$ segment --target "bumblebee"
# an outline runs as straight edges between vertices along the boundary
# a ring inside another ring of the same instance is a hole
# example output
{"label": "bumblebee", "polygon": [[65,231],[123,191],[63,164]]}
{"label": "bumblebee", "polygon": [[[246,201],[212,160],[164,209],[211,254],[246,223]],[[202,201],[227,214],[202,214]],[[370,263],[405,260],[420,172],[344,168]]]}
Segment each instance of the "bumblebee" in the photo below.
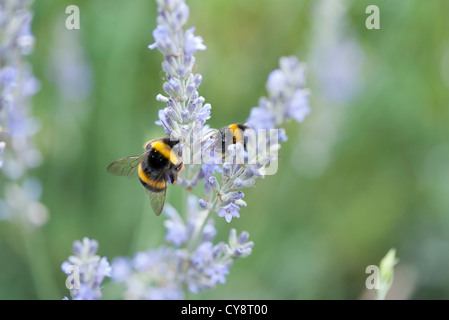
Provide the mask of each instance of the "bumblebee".
{"label": "bumblebee", "polygon": [[[211,149],[221,151],[224,158],[227,153],[227,147],[238,142],[243,144],[245,151],[247,146],[247,142],[244,135],[244,131],[250,127],[245,124],[240,124],[232,124],[228,126],[222,128],[217,131],[208,137],[215,141],[208,147]],[[220,141],[221,143],[221,149],[220,146]]]}
{"label": "bumblebee", "polygon": [[182,155],[181,151],[177,152],[179,141],[172,141],[167,137],[152,140],[147,142],[144,147],[145,151],[139,154],[126,157],[117,160],[111,163],[107,168],[107,172],[119,176],[126,176],[132,178],[138,177],[140,182],[149,195],[152,208],[157,217],[160,215],[164,206],[166,195],[166,190],[169,183],[175,184],[177,179],[178,174],[183,168]]}

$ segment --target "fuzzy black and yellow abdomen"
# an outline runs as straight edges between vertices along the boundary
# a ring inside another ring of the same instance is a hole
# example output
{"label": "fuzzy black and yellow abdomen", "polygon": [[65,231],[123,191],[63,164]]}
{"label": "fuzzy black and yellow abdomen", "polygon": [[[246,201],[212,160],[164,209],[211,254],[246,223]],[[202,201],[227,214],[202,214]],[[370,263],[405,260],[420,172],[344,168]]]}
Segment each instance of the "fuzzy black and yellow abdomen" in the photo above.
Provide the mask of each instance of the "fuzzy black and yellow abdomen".
{"label": "fuzzy black and yellow abdomen", "polygon": [[151,175],[146,173],[143,169],[141,164],[140,163],[138,170],[138,176],[141,183],[146,189],[152,192],[159,193],[164,191],[167,187],[168,182],[164,176],[161,180],[160,178],[157,180],[151,177]]}

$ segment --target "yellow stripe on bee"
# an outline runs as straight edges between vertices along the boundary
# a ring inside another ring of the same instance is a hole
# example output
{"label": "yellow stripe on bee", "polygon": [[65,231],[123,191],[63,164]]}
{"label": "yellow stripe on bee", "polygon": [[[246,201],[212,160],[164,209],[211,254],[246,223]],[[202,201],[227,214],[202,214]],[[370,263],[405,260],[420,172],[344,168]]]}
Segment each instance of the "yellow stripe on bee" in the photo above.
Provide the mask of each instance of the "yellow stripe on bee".
{"label": "yellow stripe on bee", "polygon": [[235,124],[233,124],[228,127],[232,130],[233,130],[233,134],[235,137],[236,138],[236,142],[243,143],[243,138],[241,129]]}
{"label": "yellow stripe on bee", "polygon": [[172,163],[176,165],[178,163],[178,159],[170,147],[170,146],[163,142],[159,141],[156,141],[151,144],[152,148],[153,148],[160,153],[167,159]]}
{"label": "yellow stripe on bee", "polygon": [[141,180],[145,183],[154,188],[161,189],[162,189],[166,188],[167,184],[167,182],[165,181],[155,181],[149,178],[146,173],[142,170],[141,164],[139,164],[138,169],[138,175]]}

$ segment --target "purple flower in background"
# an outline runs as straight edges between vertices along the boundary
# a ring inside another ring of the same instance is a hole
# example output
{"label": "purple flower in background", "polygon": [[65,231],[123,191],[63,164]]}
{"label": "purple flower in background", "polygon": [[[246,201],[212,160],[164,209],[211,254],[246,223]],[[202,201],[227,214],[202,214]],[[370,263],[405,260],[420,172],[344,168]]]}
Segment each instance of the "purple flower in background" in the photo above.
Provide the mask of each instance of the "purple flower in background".
{"label": "purple flower in background", "polygon": [[306,116],[311,112],[308,101],[308,97],[309,95],[307,91],[303,90],[299,90],[294,92],[293,96],[291,98],[286,104],[287,116],[294,119],[298,122],[303,122]]}
{"label": "purple flower in background", "polygon": [[269,74],[266,85],[267,90],[269,93],[271,97],[282,99],[285,94],[287,87],[288,82],[284,72],[278,69],[276,69]]}
{"label": "purple flower in background", "polygon": [[176,210],[168,204],[164,207],[164,211],[168,218],[164,223],[165,227],[167,228],[167,232],[165,238],[166,241],[172,243],[178,247],[187,240],[188,235],[187,234],[187,228],[182,219]]}
{"label": "purple flower in background", "polygon": [[130,259],[125,257],[118,257],[113,260],[111,266],[111,277],[114,281],[119,282],[121,282],[125,280],[130,274],[132,269]]}
{"label": "purple flower in background", "polygon": [[70,292],[71,295],[74,300],[94,300],[102,298],[101,287],[100,287],[105,277],[110,277],[112,273],[111,267],[106,257],[101,257],[96,255],[98,248],[98,242],[85,237],[82,241],[76,240],[73,244],[73,255],[69,256],[68,260],[62,263],[61,268],[62,270],[69,278],[73,276],[77,281],[71,283]]}
{"label": "purple flower in background", "polygon": [[99,298],[96,292],[85,283],[82,283],[79,290],[78,290],[76,294],[73,298],[73,300],[96,300]]}
{"label": "purple flower in background", "polygon": [[251,109],[250,116],[247,121],[254,129],[267,129],[278,128],[284,123],[292,118],[301,123],[310,112],[310,108],[308,102],[308,97],[309,91],[304,88],[305,80],[305,68],[295,56],[280,58],[279,63],[280,69],[276,69],[269,74],[266,87],[269,94],[268,98],[261,98],[258,106]]}
{"label": "purple flower in background", "polygon": [[0,123],[0,167],[4,182],[0,187],[0,201],[2,205],[2,217],[18,222],[28,228],[34,228],[42,226],[48,219],[48,211],[44,205],[40,203],[39,198],[29,197],[29,190],[23,189],[29,180],[34,178],[29,170],[38,166],[42,161],[42,157],[34,142],[34,137],[39,130],[39,121],[33,117],[32,111],[31,98],[40,88],[40,83],[32,74],[31,67],[26,61],[25,56],[32,52],[34,44],[34,37],[31,32],[32,13],[28,10],[32,1],[26,0],[22,1],[3,1],[0,5]]}
{"label": "purple flower in background", "polygon": [[270,129],[274,128],[274,123],[275,117],[270,112],[267,108],[257,107],[251,109],[249,118],[247,119],[247,123],[256,130],[261,129]]}

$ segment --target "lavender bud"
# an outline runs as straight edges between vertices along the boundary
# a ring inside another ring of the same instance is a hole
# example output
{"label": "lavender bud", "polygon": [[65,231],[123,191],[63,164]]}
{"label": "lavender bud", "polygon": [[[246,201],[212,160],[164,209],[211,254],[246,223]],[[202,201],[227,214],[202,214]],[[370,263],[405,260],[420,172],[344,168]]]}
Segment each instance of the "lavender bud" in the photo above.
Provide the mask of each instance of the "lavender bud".
{"label": "lavender bud", "polygon": [[186,89],[186,95],[190,97],[194,93],[196,89],[194,84],[189,84]]}
{"label": "lavender bud", "polygon": [[81,241],[77,240],[75,241],[74,242],[72,248],[73,253],[78,256],[82,254],[83,244],[82,245]]}
{"label": "lavender bud", "polygon": [[247,204],[244,200],[240,199],[235,201],[234,200],[234,204],[240,207],[246,207],[247,205]]}
{"label": "lavender bud", "polygon": [[238,247],[236,248],[235,248],[232,255],[237,258],[243,255],[244,251],[242,247]]}
{"label": "lavender bud", "polygon": [[181,111],[182,122],[184,123],[188,123],[189,121],[190,114],[188,110],[186,109],[185,109]]}
{"label": "lavender bud", "polygon": [[88,247],[88,252],[90,255],[94,255],[97,251],[99,246],[98,241],[97,241],[93,239],[89,241],[87,238],[85,238],[83,239],[84,245]]}
{"label": "lavender bud", "polygon": [[236,191],[238,192],[233,192],[232,195],[232,199],[233,201],[242,199],[244,197],[244,193],[241,191]]}
{"label": "lavender bud", "polygon": [[207,224],[206,224],[203,230],[202,239],[202,241],[211,241],[215,236],[217,232],[213,224],[209,223]]}
{"label": "lavender bud", "polygon": [[199,205],[201,209],[207,209],[208,207],[208,202],[204,199],[199,199]]}
{"label": "lavender bud", "polygon": [[210,176],[212,177],[209,177],[209,183],[211,188],[215,190],[219,190],[219,185],[217,180],[214,176]]}
{"label": "lavender bud", "polygon": [[235,246],[237,243],[237,232],[235,228],[231,228],[230,232],[229,233],[228,242],[231,246]]}
{"label": "lavender bud", "polygon": [[231,165],[229,164],[225,164],[227,163],[223,164],[223,168],[222,169],[225,176],[230,176],[232,171]]}
{"label": "lavender bud", "polygon": [[173,79],[169,81],[170,85],[173,89],[175,94],[177,97],[181,97],[183,94],[181,86],[179,80],[175,79]]}
{"label": "lavender bud", "polygon": [[199,97],[195,100],[195,111],[198,113],[199,112],[201,108],[203,103],[205,102],[205,98],[201,96]]}
{"label": "lavender bud", "polygon": [[249,233],[245,231],[244,231],[238,236],[238,240],[237,238],[239,244],[242,245],[247,241],[249,237]]}
{"label": "lavender bud", "polygon": [[182,65],[177,69],[177,74],[182,78],[184,78],[190,71],[186,66]]}
{"label": "lavender bud", "polygon": [[187,69],[191,70],[193,67],[195,63],[195,59],[196,60],[194,56],[190,56],[188,55],[184,57],[184,64]]}
{"label": "lavender bud", "polygon": [[163,85],[163,89],[167,94],[171,96],[174,95],[174,92],[172,88],[168,82],[164,82]]}
{"label": "lavender bud", "polygon": [[175,112],[173,108],[169,107],[171,108],[167,108],[164,110],[165,112],[166,117],[170,118],[171,120],[175,122],[179,122],[181,121],[181,117]]}
{"label": "lavender bud", "polygon": [[192,101],[196,101],[199,97],[199,95],[197,91],[196,91],[192,94],[191,99]]}
{"label": "lavender bud", "polygon": [[176,74],[176,72],[172,65],[168,62],[167,61],[163,61],[162,66],[163,72],[164,70],[167,74],[174,75]]}
{"label": "lavender bud", "polygon": [[200,85],[202,81],[202,76],[200,74],[196,74],[194,78],[194,84],[197,89]]}
{"label": "lavender bud", "polygon": [[242,179],[238,178],[234,181],[233,186],[235,188],[242,188],[244,185],[244,181]]}
{"label": "lavender bud", "polygon": [[196,114],[195,111],[196,107],[195,100],[192,99],[192,97],[191,97],[191,101],[189,103],[187,107],[187,110],[189,110],[190,114]]}
{"label": "lavender bud", "polygon": [[223,195],[222,196],[222,200],[224,203],[228,203],[233,202],[237,200],[239,200],[244,197],[244,193],[242,191],[238,191],[236,192],[229,192]]}
{"label": "lavender bud", "polygon": [[243,187],[247,188],[253,186],[255,184],[255,180],[253,179],[248,180],[244,181],[243,186]]}
{"label": "lavender bud", "polygon": [[224,247],[222,243],[220,243],[216,245],[212,248],[212,257],[215,259],[222,253],[225,248]]}
{"label": "lavender bud", "polygon": [[156,96],[156,100],[164,103],[168,103],[169,102],[169,98],[166,97],[161,94],[159,94]]}
{"label": "lavender bud", "polygon": [[177,7],[174,12],[173,15],[175,21],[178,28],[183,27],[186,23],[189,16],[189,8],[186,4],[181,2]]}

